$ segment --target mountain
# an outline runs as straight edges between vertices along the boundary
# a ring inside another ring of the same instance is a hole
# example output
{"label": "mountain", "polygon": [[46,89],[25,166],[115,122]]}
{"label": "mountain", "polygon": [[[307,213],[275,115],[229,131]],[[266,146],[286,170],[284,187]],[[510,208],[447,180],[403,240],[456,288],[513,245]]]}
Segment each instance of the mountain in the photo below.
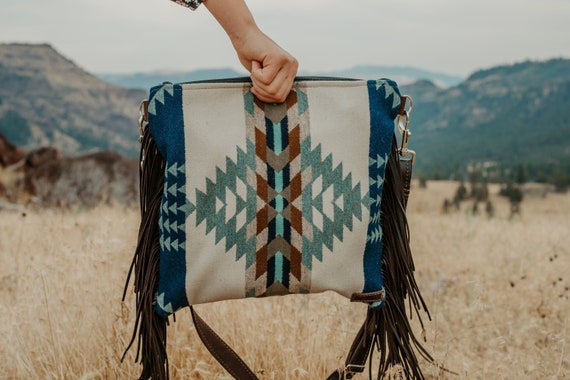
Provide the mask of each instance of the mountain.
{"label": "mountain", "polygon": [[16,145],[29,148],[45,145],[54,146],[66,154],[76,154],[94,150],[107,149],[133,156],[137,154],[138,148],[136,143],[138,132],[135,121],[138,117],[138,104],[146,95],[145,91],[125,89],[109,84],[86,72],[47,44],[0,44],[0,132]]}
{"label": "mountain", "polygon": [[[356,66],[345,70],[329,71],[303,71],[299,72],[299,76],[321,76],[344,77],[373,79],[377,78],[388,77],[402,84],[408,84],[422,79],[431,81],[444,88],[456,85],[465,79],[464,78],[447,74],[429,71],[412,67],[390,66],[370,66]],[[229,68],[220,68],[218,69],[206,69],[190,71],[163,71],[143,72],[131,74],[114,74],[106,73],[98,74],[99,78],[110,83],[124,87],[129,88],[147,89],[157,84],[165,81],[169,81],[174,83],[179,82],[225,78],[232,78],[246,75],[245,72],[239,72]]]}
{"label": "mountain", "polygon": [[401,85],[409,84],[421,80],[427,80],[434,83],[440,87],[447,88],[461,83],[465,78],[438,72],[430,71],[414,67],[402,66],[384,66],[362,65],[343,70],[316,72],[308,73],[305,75],[318,75],[369,79],[384,78],[389,78],[395,81]]}
{"label": "mountain", "polygon": [[[492,179],[504,179],[516,171],[525,170],[529,179],[546,180],[561,174],[570,179],[570,59],[554,59],[546,61],[529,61],[477,71],[461,82],[450,87],[441,86],[434,77],[413,82],[399,81],[403,93],[411,95],[414,101],[411,117],[412,136],[409,147],[417,151],[416,173],[430,177],[436,175],[442,177],[465,175],[467,167],[479,167]],[[85,71],[47,45],[0,44],[0,133],[16,145],[28,148],[51,144],[67,155],[86,153],[93,150],[112,150],[131,156],[138,155],[136,119],[140,100],[147,96],[147,87],[168,80],[173,82],[224,76],[239,76],[243,74],[229,71],[195,71],[196,78],[184,73],[179,77],[166,73],[158,73],[142,90],[128,89],[107,83]],[[374,67],[362,67],[343,72],[315,73],[321,75],[398,78],[385,70],[381,73]]]}
{"label": "mountain", "polygon": [[199,80],[205,80],[223,78],[232,78],[246,75],[229,68],[221,68],[217,69],[203,69],[191,71],[160,71],[144,72],[129,74],[114,74],[108,73],[96,74],[101,79],[109,83],[117,85],[122,87],[147,90],[151,87],[166,81],[174,83],[178,83]]}
{"label": "mountain", "polygon": [[491,168],[497,172],[490,174],[499,176],[520,167],[524,168],[532,179],[543,179],[560,171],[570,176],[570,59],[554,59],[543,62],[526,62],[492,68],[475,72],[459,85],[446,89],[439,88],[432,83],[423,81],[402,87],[403,92],[412,96],[415,104],[411,114],[411,125],[414,135],[410,141],[411,147],[418,151],[417,169],[428,176],[436,172],[446,177],[470,165]]}

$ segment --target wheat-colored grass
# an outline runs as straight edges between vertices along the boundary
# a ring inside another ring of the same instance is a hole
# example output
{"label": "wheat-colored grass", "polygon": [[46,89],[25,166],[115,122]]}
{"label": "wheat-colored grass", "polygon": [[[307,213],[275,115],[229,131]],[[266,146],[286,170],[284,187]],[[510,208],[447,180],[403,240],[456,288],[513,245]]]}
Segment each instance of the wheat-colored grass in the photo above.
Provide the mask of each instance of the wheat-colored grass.
{"label": "wheat-colored grass", "polygon": [[[545,199],[529,198],[523,201],[521,215],[509,220],[508,202],[494,196],[497,215],[491,219],[462,210],[445,216],[439,211],[443,200],[452,196],[456,185],[448,182],[429,182],[427,189],[414,188],[409,209],[409,215],[418,280],[434,319],[426,325],[427,346],[440,364],[458,373],[456,377],[424,363],[424,370],[428,379],[570,379],[570,290],[570,195],[549,194]],[[126,304],[121,304],[122,287],[134,248],[138,218],[137,211],[118,208],[101,208],[89,212],[27,211],[25,216],[18,212],[0,211],[0,379],[135,379],[140,369],[134,362],[134,353],[130,353],[123,364],[119,359],[131,333],[134,301],[130,290]],[[199,306],[201,314],[245,359],[263,379],[321,379],[342,363],[349,345],[364,316],[365,309],[333,294],[315,296],[297,296],[274,299],[239,301]],[[230,378],[201,346],[186,310],[177,314],[177,321],[169,327],[169,350],[171,374],[174,379],[226,379]]]}

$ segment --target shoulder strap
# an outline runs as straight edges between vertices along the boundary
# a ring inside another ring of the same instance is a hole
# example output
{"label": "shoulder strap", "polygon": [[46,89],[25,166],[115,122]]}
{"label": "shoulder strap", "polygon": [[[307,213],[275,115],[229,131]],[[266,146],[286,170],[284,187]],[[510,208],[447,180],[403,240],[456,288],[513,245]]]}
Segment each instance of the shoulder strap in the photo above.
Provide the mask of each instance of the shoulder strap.
{"label": "shoulder strap", "polygon": [[210,327],[196,312],[192,306],[190,308],[194,324],[198,334],[203,343],[212,355],[235,379],[246,380],[259,380],[253,372],[245,363],[237,353],[218,335]]}

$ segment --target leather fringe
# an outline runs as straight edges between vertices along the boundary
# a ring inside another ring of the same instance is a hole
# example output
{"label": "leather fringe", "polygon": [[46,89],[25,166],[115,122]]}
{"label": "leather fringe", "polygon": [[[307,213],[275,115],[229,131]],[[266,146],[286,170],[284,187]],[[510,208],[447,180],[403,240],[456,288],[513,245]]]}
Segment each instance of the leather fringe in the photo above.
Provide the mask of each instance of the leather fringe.
{"label": "leather fringe", "polygon": [[406,200],[404,196],[398,150],[394,139],[391,155],[388,161],[381,206],[381,221],[383,232],[382,272],[386,294],[385,304],[380,309],[369,309],[366,321],[364,325],[368,331],[373,330],[372,345],[369,355],[369,364],[370,378],[372,378],[372,361],[375,345],[380,352],[378,379],[381,379],[389,368],[395,365],[401,365],[408,379],[424,379],[415,351],[430,363],[435,361],[415,336],[410,325],[406,311],[406,298],[410,312],[410,319],[414,314],[418,317],[423,332],[424,326],[420,312],[424,311],[430,320],[432,320],[414,277],[415,268],[409,244],[409,228],[406,216]]}
{"label": "leather fringe", "polygon": [[158,222],[160,207],[164,185],[165,160],[158,150],[150,132],[150,127],[144,129],[140,159],[141,164],[140,173],[140,200],[141,222],[139,230],[137,247],[128,274],[123,294],[124,302],[131,277],[134,271],[134,290],[136,297],[136,318],[133,334],[121,360],[122,361],[137,339],[137,353],[135,361],[142,365],[142,372],[139,379],[169,380],[168,361],[166,349],[168,319],[160,317],[155,311],[155,297],[158,287],[160,250]]}
{"label": "leather fringe", "polygon": [[[353,344],[346,363],[365,362],[368,355],[369,378],[372,378],[372,363],[376,347],[379,352],[378,379],[382,379],[391,366],[399,365],[403,368],[406,378],[424,380],[416,352],[430,363],[434,363],[434,359],[415,336],[409,322],[406,309],[407,302],[411,318],[416,315],[423,329],[421,310],[432,320],[414,277],[415,268],[409,244],[409,230],[405,212],[406,200],[404,196],[397,146],[395,139],[392,145],[391,157],[388,161],[382,198],[381,211],[384,244],[382,258],[382,272],[387,299],[381,308],[368,310],[366,319]],[[158,287],[160,248],[159,241],[158,220],[164,184],[165,161],[158,150],[148,128],[145,128],[142,143],[140,181],[140,198],[141,220],[136,251],[128,273],[123,296],[124,301],[131,277],[134,272],[134,289],[136,296],[136,318],[133,334],[121,360],[122,361],[137,339],[137,355],[134,362],[140,362],[143,368],[139,380],[169,380],[166,344],[168,319],[160,317],[155,311],[155,296]],[[341,371],[331,375],[330,379],[351,379],[353,373]],[[351,355],[362,356],[360,360]]]}

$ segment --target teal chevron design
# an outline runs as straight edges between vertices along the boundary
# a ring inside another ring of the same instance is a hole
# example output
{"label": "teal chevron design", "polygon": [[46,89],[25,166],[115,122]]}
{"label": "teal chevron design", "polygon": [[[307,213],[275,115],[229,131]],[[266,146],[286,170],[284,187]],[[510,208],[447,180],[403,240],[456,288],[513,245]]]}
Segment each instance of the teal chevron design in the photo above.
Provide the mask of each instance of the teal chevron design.
{"label": "teal chevron design", "polygon": [[[297,85],[282,104],[265,104],[256,99],[245,85],[243,115],[234,115],[236,126],[243,125],[245,141],[224,140],[236,149],[225,153],[225,160],[213,166],[207,178],[192,177],[193,165],[203,165],[205,160],[186,162],[192,131],[185,124],[193,106],[183,100],[184,86],[166,84],[152,89],[148,108],[149,124],[158,149],[166,160],[162,201],[159,215],[160,279],[155,299],[158,313],[164,317],[188,304],[189,291],[199,292],[203,289],[185,289],[193,272],[202,268],[195,264],[193,254],[226,253],[229,260],[237,263],[230,267],[233,276],[244,270],[244,296],[259,296],[312,292],[311,277],[316,281],[321,278],[313,269],[333,258],[336,264],[349,257],[338,248],[354,242],[367,231],[362,260],[357,266],[363,269],[364,281],[363,293],[383,290],[383,282],[379,271],[382,255],[381,201],[386,167],[394,130],[394,119],[400,104],[399,89],[390,80],[366,81],[369,102],[347,102],[347,109],[370,113],[368,138],[363,134],[356,137],[362,144],[358,157],[342,159],[334,144],[328,146],[323,142],[333,137],[317,138],[327,132],[327,126],[320,123],[311,124],[311,102],[315,101],[315,110],[329,98],[308,99],[313,93],[304,84]],[[207,245],[195,239],[200,230],[217,245],[214,249],[197,252],[194,248],[203,248]],[[366,178],[356,177],[349,165],[365,165],[363,154],[369,157],[367,177],[363,166],[357,169]],[[331,112],[330,124],[336,123],[335,113]],[[201,277],[197,276],[193,288],[200,285]],[[350,237],[349,231],[358,230],[358,236]],[[240,117],[245,117],[245,124],[241,124]]]}
{"label": "teal chevron design", "polygon": [[380,242],[382,238],[382,230],[379,226],[374,229],[371,232],[367,237],[367,241],[374,243]]}
{"label": "teal chevron design", "polygon": [[[334,238],[342,242],[344,229],[352,230],[354,217],[361,222],[363,215],[363,209],[367,210],[376,200],[370,199],[367,193],[363,194],[361,183],[354,184],[350,173],[344,174],[342,162],[333,167],[333,157],[331,153],[323,159],[321,145],[311,149],[311,139],[309,135],[302,144],[301,157],[301,167],[304,172],[311,173],[311,177],[305,176],[308,181],[303,185],[301,210],[304,218],[312,226],[312,239],[303,236],[303,264],[310,269],[313,256],[319,261],[323,261],[323,247],[333,250]],[[225,248],[226,252],[236,247],[236,261],[247,253],[255,252],[255,237],[247,239],[247,226],[255,222],[257,211],[264,206],[257,195],[257,190],[248,183],[247,170],[255,168],[255,146],[249,141],[245,152],[237,146],[237,161],[227,157],[225,169],[217,168],[215,179],[205,178],[205,188],[196,190],[196,203],[187,202],[170,212],[183,208],[187,216],[195,214],[196,226],[205,223],[207,235],[214,231],[216,245],[225,239]],[[287,205],[287,200],[278,195],[274,198],[279,206],[278,215]],[[247,267],[255,263],[255,255],[247,258]],[[239,193],[239,187],[246,189],[245,193]],[[173,186],[172,192],[182,190]]]}
{"label": "teal chevron design", "polygon": [[376,81],[376,89],[377,91],[381,88],[383,87],[385,91],[385,99],[390,99],[391,96],[392,98],[392,103],[391,108],[399,107],[401,101],[400,96],[396,90],[388,81],[383,79],[380,79]]}
{"label": "teal chevron design", "polygon": [[164,106],[165,100],[165,93],[168,93],[172,97],[174,93],[174,86],[171,84],[164,84],[155,94],[149,101],[148,112],[153,115],[156,115],[157,109],[157,101]]}
{"label": "teal chevron design", "polygon": [[186,200],[185,177],[185,166],[181,163],[175,162],[165,168],[165,191],[163,192],[162,209],[159,217],[160,243],[161,249],[165,252],[170,252],[183,251],[185,248],[185,225],[179,216],[184,218],[194,210],[193,206]]}
{"label": "teal chevron design", "polygon": [[171,314],[175,312],[175,311],[171,302],[169,302],[165,304],[165,294],[164,292],[157,295],[156,301],[159,307],[166,312]]}
{"label": "teal chevron design", "polygon": [[[236,246],[236,261],[248,252],[255,251],[255,240],[247,239],[247,227],[256,217],[258,202],[256,190],[248,184],[247,175],[248,171],[255,167],[255,148],[252,144],[248,144],[245,152],[237,146],[237,158],[236,162],[226,156],[226,169],[216,168],[215,180],[205,178],[205,190],[196,189],[196,204],[189,202],[181,206],[188,216],[194,214],[196,227],[205,222],[207,234],[214,230],[216,244],[225,238],[225,248],[226,252]],[[246,189],[244,194],[239,189]]]}
{"label": "teal chevron design", "polygon": [[275,105],[259,104],[250,92],[244,92],[244,108],[247,128],[245,145],[236,146],[235,155],[225,157],[225,164],[216,166],[213,175],[203,179],[202,185],[192,190],[192,197],[185,198],[183,203],[170,201],[189,189],[168,180],[183,174],[184,167],[175,165],[167,167],[166,198],[163,207],[164,216],[184,215],[184,222],[162,224],[161,246],[168,250],[175,250],[183,244],[175,232],[189,223],[196,227],[203,226],[206,235],[212,236],[215,244],[223,247],[226,253],[234,251],[236,262],[245,257],[246,286],[244,293],[250,296],[309,292],[314,260],[326,261],[325,253],[334,251],[335,241],[343,243],[347,230],[352,232],[356,222],[369,217],[368,242],[375,243],[381,240],[380,215],[370,211],[380,203],[378,190],[383,184],[383,172],[388,156],[382,149],[370,157],[368,165],[375,169],[370,171],[368,183],[360,183],[332,153],[325,153],[320,143],[312,141],[310,130],[310,108],[306,94],[299,88],[284,103]]}
{"label": "teal chevron design", "polygon": [[[312,269],[312,256],[321,262],[323,258],[323,247],[333,250],[334,238],[342,242],[344,227],[352,232],[353,218],[362,221],[363,209],[368,209],[371,203],[368,194],[362,195],[362,189],[360,183],[353,184],[351,173],[344,175],[342,163],[333,168],[333,158],[330,154],[322,160],[321,146],[317,145],[313,150],[306,150],[301,157],[302,167],[306,170],[311,170],[312,178],[303,189],[303,204],[302,209],[304,218],[312,224],[312,239],[303,236],[303,263],[307,268]],[[310,136],[306,142],[310,147]]]}

